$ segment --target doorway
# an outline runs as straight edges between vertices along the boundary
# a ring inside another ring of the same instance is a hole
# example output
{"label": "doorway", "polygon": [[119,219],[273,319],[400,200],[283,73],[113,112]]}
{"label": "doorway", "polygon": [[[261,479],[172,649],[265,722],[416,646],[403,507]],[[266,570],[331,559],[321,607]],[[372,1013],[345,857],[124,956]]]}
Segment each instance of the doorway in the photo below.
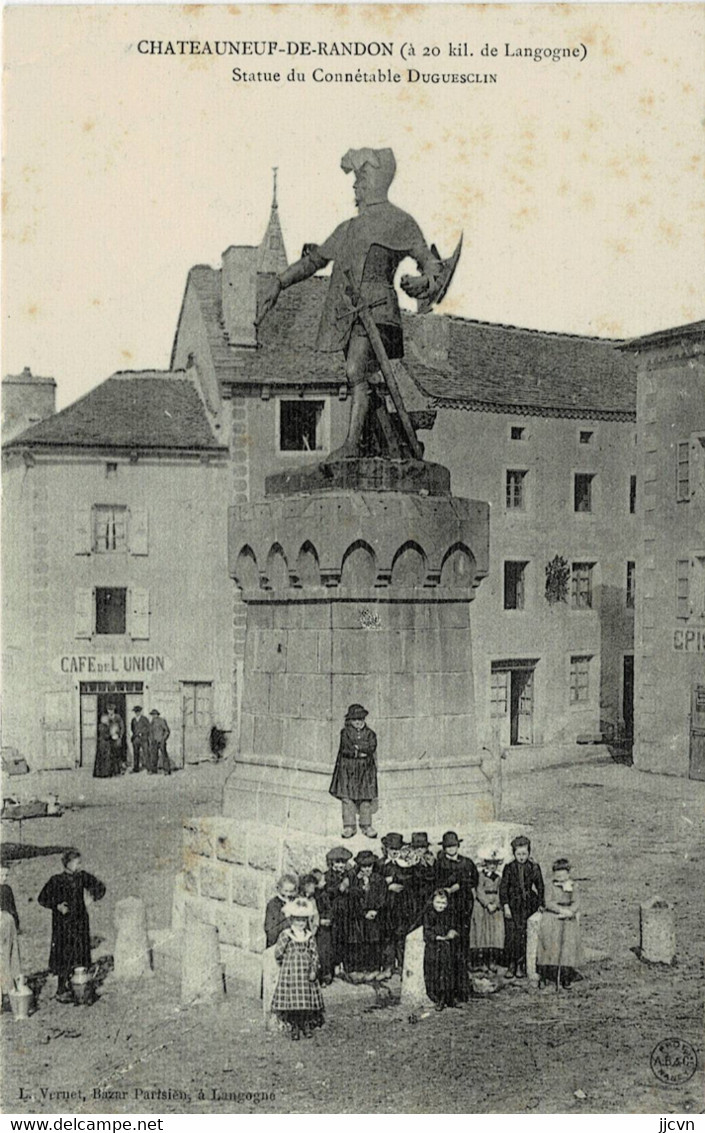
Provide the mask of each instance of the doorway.
{"label": "doorway", "polygon": [[701,781],[705,780],[705,685],[699,684],[693,684],[691,700],[690,735],[689,762],[689,778]]}
{"label": "doorway", "polygon": [[491,683],[491,716],[499,744],[503,747],[533,744],[534,690],[534,671],[537,661],[512,660],[492,662]]}
{"label": "doorway", "polygon": [[213,688],[211,682],[182,682],[182,710],[183,756],[184,762],[194,763],[211,758],[210,741],[210,734],[213,723]]}
{"label": "doorway", "polygon": [[82,682],[80,686],[80,766],[92,766],[95,760],[98,724],[101,716],[107,713],[108,704],[114,704],[117,714],[123,719],[124,731],[120,756],[123,763],[128,762],[128,745],[130,729],[130,718],[134,705],[143,702],[143,682]]}
{"label": "doorway", "polygon": [[623,655],[622,707],[622,716],[624,724],[624,737],[625,743],[631,746],[633,742],[634,708],[634,655]]}

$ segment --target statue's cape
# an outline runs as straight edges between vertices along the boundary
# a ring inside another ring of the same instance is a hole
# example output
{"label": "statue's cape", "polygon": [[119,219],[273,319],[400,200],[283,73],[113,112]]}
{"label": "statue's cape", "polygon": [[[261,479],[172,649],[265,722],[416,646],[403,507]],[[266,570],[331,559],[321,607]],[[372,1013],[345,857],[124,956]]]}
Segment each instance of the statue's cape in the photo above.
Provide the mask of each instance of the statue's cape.
{"label": "statue's cape", "polygon": [[[329,287],[321,318],[316,346],[317,350],[330,351],[343,350],[347,344],[355,318],[347,292],[349,273],[363,300],[375,304],[370,313],[378,324],[402,325],[394,287],[394,274],[403,257],[429,253],[420,228],[412,217],[387,201],[371,206],[357,216],[341,224],[323,244],[311,248],[310,252],[321,266],[332,260],[334,264]],[[373,245],[387,252],[387,257],[374,256],[373,279],[365,268]]]}

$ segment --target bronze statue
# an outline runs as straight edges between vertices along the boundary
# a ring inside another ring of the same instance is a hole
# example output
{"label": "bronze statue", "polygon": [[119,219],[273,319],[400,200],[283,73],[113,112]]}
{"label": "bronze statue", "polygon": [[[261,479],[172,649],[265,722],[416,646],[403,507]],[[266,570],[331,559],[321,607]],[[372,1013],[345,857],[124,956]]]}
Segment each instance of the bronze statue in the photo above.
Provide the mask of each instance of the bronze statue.
{"label": "bronze statue", "polygon": [[[347,438],[343,446],[327,458],[331,461],[360,456],[371,396],[370,379],[380,368],[395,405],[411,456],[421,458],[422,451],[400,396],[389,360],[403,357],[401,314],[394,286],[395,271],[407,255],[417,262],[421,275],[402,277],[401,288],[411,297],[419,301],[419,310],[426,311],[446,294],[460,251],[460,243],[450,260],[442,262],[435,247],[429,248],[415,219],[388,201],[387,192],[397,168],[392,149],[348,150],[341,162],[342,170],[355,173],[354,189],[358,215],[342,223],[322,245],[305,244],[301,259],[270,280],[262,296],[258,322],[273,308],[281,291],[309,277],[333,261],[333,269],[316,342],[316,350],[345,352],[347,377],[352,393],[352,407]],[[395,444],[388,420],[381,423],[390,448]]]}

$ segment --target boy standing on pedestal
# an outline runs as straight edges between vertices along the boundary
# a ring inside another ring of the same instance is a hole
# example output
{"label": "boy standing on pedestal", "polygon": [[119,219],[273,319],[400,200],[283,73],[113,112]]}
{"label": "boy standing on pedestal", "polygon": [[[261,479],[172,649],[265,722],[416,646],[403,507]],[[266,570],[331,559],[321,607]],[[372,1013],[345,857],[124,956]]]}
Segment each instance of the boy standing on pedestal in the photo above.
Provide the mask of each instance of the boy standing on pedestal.
{"label": "boy standing on pedestal", "polygon": [[359,812],[361,832],[370,838],[377,838],[377,833],[372,826],[372,812],[378,797],[376,758],[377,735],[366,723],[367,711],[361,704],[353,704],[348,709],[341,732],[339,749],[329,792],[342,802],[343,838],[352,838],[357,830],[357,816]]}

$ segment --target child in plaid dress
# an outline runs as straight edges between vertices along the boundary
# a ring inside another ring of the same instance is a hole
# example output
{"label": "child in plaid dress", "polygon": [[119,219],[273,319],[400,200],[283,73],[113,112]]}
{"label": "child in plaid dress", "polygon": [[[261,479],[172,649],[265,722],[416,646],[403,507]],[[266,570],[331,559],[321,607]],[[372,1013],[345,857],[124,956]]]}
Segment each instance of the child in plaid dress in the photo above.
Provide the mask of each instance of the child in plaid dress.
{"label": "child in plaid dress", "polygon": [[308,898],[300,896],[287,903],[283,911],[290,919],[290,926],[282,931],[275,947],[275,958],[280,967],[279,977],[272,1003],[272,1010],[291,1027],[291,1038],[296,1041],[302,1036],[310,1038],[315,1028],[323,1025],[324,1005],[318,976],[320,963],[312,922],[316,910],[314,902]]}

